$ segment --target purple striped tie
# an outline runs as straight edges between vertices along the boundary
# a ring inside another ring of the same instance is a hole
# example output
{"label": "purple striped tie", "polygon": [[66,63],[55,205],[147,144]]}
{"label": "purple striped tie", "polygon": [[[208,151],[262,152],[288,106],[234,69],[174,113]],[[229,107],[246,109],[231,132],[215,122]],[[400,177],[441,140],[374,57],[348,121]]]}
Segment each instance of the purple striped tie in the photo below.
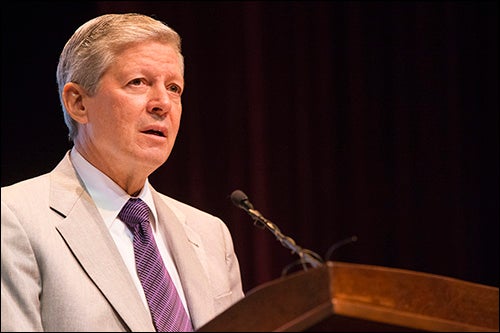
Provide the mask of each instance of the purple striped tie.
{"label": "purple striped tie", "polygon": [[133,234],[133,242],[137,273],[143,287],[156,330],[159,332],[173,332],[194,331],[174,284],[169,275],[165,267],[155,241],[149,221],[149,208],[141,199],[131,198],[125,205],[119,214],[119,218],[124,222]]}

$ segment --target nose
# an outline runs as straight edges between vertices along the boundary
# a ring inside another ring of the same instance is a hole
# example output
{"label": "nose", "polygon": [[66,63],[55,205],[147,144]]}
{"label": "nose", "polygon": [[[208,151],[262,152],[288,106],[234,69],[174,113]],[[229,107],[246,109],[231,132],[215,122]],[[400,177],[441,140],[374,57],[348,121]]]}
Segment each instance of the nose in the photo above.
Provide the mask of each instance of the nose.
{"label": "nose", "polygon": [[159,116],[163,116],[168,113],[171,107],[172,103],[171,98],[168,92],[165,87],[156,87],[151,90],[151,95],[150,93],[147,109],[149,113]]}

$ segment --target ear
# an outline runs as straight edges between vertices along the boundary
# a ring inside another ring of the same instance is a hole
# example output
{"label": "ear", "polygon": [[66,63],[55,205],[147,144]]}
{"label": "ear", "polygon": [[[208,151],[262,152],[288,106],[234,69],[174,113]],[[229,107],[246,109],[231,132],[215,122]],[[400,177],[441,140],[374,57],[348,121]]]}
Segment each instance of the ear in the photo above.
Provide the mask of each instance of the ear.
{"label": "ear", "polygon": [[88,122],[88,117],[87,110],[84,103],[84,98],[86,94],[85,90],[79,85],[72,82],[68,82],[64,87],[62,93],[62,99],[65,107],[69,115],[77,122],[81,124],[84,124]]}

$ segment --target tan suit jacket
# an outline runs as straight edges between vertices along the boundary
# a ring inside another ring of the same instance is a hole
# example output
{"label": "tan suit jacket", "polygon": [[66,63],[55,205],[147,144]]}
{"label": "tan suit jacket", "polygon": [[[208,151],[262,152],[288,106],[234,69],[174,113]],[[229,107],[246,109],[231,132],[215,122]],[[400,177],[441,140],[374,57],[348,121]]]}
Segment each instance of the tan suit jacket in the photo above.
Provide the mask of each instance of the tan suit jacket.
{"label": "tan suit jacket", "polygon": [[[117,331],[154,331],[150,316],[139,295],[113,240],[88,192],[84,189],[67,154],[52,172],[1,189],[1,331],[86,331],[90,332]],[[151,188],[158,215],[159,223],[164,225],[167,232],[165,236],[180,276],[194,328],[198,328],[243,297],[239,266],[231,237],[226,225],[218,218],[163,195]]]}

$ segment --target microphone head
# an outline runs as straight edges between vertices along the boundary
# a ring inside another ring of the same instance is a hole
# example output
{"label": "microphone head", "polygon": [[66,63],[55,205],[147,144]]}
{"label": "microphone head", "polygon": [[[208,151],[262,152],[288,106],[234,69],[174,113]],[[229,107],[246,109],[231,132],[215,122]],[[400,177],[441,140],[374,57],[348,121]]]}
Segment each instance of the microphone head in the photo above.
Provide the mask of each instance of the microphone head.
{"label": "microphone head", "polygon": [[236,190],[234,191],[233,191],[230,197],[234,205],[240,208],[242,208],[246,210],[251,209],[253,209],[253,205],[250,203],[246,194],[240,190]]}

